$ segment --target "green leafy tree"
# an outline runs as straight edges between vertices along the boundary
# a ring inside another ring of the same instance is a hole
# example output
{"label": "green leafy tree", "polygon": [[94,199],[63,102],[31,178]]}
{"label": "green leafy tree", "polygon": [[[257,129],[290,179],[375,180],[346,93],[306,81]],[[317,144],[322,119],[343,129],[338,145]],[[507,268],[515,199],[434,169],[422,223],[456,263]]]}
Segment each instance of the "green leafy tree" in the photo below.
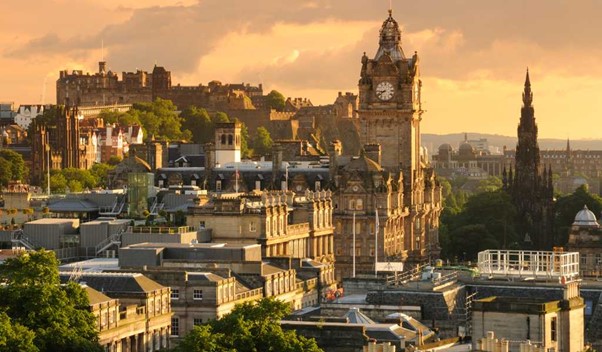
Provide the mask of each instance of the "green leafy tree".
{"label": "green leafy tree", "polygon": [[[67,180],[64,176],[60,171],[61,170],[51,170],[50,173],[50,189],[52,193],[65,193],[68,184]],[[44,183],[44,187],[46,187],[47,183],[45,179]]]}
{"label": "green leafy tree", "polygon": [[213,124],[209,115],[205,109],[194,106],[190,106],[182,111],[179,116],[183,118],[182,128],[189,130],[192,134],[192,140],[196,143],[204,144],[213,141]]}
{"label": "green leafy tree", "polygon": [[13,324],[21,325],[34,333],[34,344],[41,351],[101,351],[98,340],[94,315],[89,310],[89,303],[86,292],[78,283],[70,282],[65,285],[60,285],[58,270],[58,261],[53,252],[43,250],[34,252],[27,252],[6,260],[0,267],[0,280],[3,284],[0,288],[0,303]]}
{"label": "green leafy tree", "polygon": [[[469,197],[464,206],[458,213],[444,212],[441,219],[442,226],[441,231],[442,255],[449,259],[457,258],[461,259],[472,260],[476,258],[476,253],[480,250],[491,248],[515,248],[519,246],[522,240],[518,234],[516,220],[516,210],[509,195],[501,190],[481,193]],[[473,243],[478,236],[482,236],[481,243]]]}
{"label": "green leafy tree", "polygon": [[286,100],[283,94],[275,90],[272,90],[266,97],[266,103],[269,108],[274,109],[278,111],[282,111],[284,109]]}
{"label": "green leafy tree", "polygon": [[9,316],[5,312],[0,312],[0,352],[24,351],[25,352],[36,352],[40,350],[34,345],[35,333],[20,324],[12,322]]}
{"label": "green leafy tree", "polygon": [[265,155],[270,153],[272,146],[273,142],[270,135],[269,131],[264,127],[258,127],[256,133],[256,135],[253,141],[253,149],[255,155]]}
{"label": "green leafy tree", "polygon": [[107,163],[95,163],[90,170],[91,175],[95,178],[95,182],[97,186],[103,187],[107,187],[108,175],[109,171],[110,171],[116,167]]}
{"label": "green leafy tree", "polygon": [[214,124],[219,123],[226,123],[230,122],[230,118],[229,117],[226,113],[220,111],[216,113],[215,113],[211,119]]}
{"label": "green leafy tree", "polygon": [[5,187],[7,186],[9,182],[13,179],[12,174],[12,167],[11,163],[7,160],[3,158],[0,157],[0,186]]}
{"label": "green leafy tree", "polygon": [[23,159],[22,155],[14,151],[7,149],[0,149],[0,158],[1,158],[7,161],[11,164],[11,180],[23,180],[27,172],[26,170],[25,163]]}
{"label": "green leafy tree", "polygon": [[77,181],[80,185],[80,187],[90,189],[96,187],[96,178],[91,174],[90,170],[73,168],[67,168],[60,171],[68,181],[68,185],[72,181]]}
{"label": "green leafy tree", "polygon": [[502,188],[503,184],[501,179],[495,176],[491,176],[486,179],[479,182],[479,186],[477,188],[477,192],[479,193],[496,191]]}
{"label": "green leafy tree", "polygon": [[599,217],[602,211],[602,199],[600,196],[590,193],[586,185],[582,185],[571,194],[558,198],[555,207],[555,221],[556,239],[555,244],[562,246],[566,245],[568,238],[568,233],[577,213],[585,206],[598,217]]}
{"label": "green leafy tree", "polygon": [[115,166],[119,164],[122,160],[122,158],[116,155],[112,155],[107,162],[107,164],[114,167]]}
{"label": "green leafy tree", "polygon": [[192,137],[190,131],[182,129],[182,118],[178,116],[175,105],[169,100],[157,98],[153,103],[135,103],[129,113],[138,118],[143,129],[147,137],[153,136],[158,139],[177,140],[187,140]]}
{"label": "green leafy tree", "polygon": [[272,298],[265,298],[255,303],[248,302],[236,306],[232,311],[221,319],[212,321],[207,325],[193,329],[190,333],[185,336],[175,351],[211,352],[224,351],[253,352],[259,351],[300,352],[318,352],[322,351],[313,339],[309,339],[298,335],[292,330],[283,330],[280,325],[280,320],[290,313],[290,305]]}

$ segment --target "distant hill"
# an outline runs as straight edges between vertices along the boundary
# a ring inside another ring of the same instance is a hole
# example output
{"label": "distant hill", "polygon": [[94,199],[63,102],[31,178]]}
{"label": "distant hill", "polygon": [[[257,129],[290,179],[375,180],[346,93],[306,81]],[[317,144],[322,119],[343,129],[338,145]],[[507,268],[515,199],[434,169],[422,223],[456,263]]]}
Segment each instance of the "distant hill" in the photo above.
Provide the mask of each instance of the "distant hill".
{"label": "distant hill", "polygon": [[[456,151],[460,143],[464,141],[465,133],[455,133],[453,134],[422,134],[422,145],[428,148],[430,154],[437,154],[437,150],[440,145],[446,143],[450,144]],[[505,145],[509,149],[515,149],[517,142],[517,137],[512,137],[493,134],[468,133],[468,140],[475,140],[483,138],[488,140],[489,146],[497,147],[501,151]],[[578,139],[574,140],[570,140],[571,150],[602,150],[602,139]],[[552,139],[540,138],[538,141],[541,150],[562,150],[566,149],[566,139]]]}

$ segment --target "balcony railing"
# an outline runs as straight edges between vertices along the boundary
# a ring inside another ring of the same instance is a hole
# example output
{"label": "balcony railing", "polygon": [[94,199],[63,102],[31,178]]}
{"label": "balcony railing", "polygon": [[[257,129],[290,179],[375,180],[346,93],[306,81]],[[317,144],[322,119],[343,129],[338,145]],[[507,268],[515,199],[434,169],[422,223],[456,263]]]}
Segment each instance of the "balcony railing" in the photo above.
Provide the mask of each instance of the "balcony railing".
{"label": "balcony railing", "polygon": [[195,232],[194,227],[187,226],[173,227],[160,227],[142,226],[138,226],[134,227],[129,225],[127,233],[131,233],[154,234],[180,234],[190,232]]}

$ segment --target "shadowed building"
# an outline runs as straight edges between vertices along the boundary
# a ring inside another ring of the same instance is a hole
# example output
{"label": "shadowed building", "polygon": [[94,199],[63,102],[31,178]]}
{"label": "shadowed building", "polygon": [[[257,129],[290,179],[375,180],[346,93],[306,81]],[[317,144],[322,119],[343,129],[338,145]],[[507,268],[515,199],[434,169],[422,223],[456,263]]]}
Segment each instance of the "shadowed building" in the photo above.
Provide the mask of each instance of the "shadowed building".
{"label": "shadowed building", "polygon": [[531,245],[536,249],[550,249],[554,241],[552,227],[553,220],[554,192],[552,180],[552,168],[547,169],[540,163],[540,152],[537,139],[538,129],[534,116],[533,97],[529,75],[527,71],[523,95],[523,105],[518,130],[518,143],[516,148],[515,169],[507,174],[505,169],[503,175],[503,185],[512,197],[519,217],[519,223],[525,233],[524,245]]}

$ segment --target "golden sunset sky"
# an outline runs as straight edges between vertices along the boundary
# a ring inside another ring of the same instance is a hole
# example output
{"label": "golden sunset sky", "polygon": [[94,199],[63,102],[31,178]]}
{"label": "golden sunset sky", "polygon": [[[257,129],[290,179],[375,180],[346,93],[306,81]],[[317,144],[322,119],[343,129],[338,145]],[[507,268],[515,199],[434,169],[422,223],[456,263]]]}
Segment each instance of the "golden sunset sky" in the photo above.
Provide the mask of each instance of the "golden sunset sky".
{"label": "golden sunset sky", "polygon": [[[0,25],[0,101],[13,101],[17,104],[55,103],[55,82],[61,69],[96,72],[103,50],[109,69],[119,73],[139,69],[151,71],[155,62],[172,71],[172,84],[195,85],[213,80],[236,83],[264,84],[264,90],[278,89],[286,96],[310,98],[315,105],[333,103],[338,91],[356,92],[362,53],[374,56],[378,45],[378,31],[387,14],[389,0],[5,0],[0,3]],[[481,132],[516,136],[525,71],[529,66],[540,138],[602,138],[600,119],[602,87],[602,0],[392,0],[393,14],[402,27],[402,46],[408,57],[416,50],[421,58],[424,108],[423,133]]]}

